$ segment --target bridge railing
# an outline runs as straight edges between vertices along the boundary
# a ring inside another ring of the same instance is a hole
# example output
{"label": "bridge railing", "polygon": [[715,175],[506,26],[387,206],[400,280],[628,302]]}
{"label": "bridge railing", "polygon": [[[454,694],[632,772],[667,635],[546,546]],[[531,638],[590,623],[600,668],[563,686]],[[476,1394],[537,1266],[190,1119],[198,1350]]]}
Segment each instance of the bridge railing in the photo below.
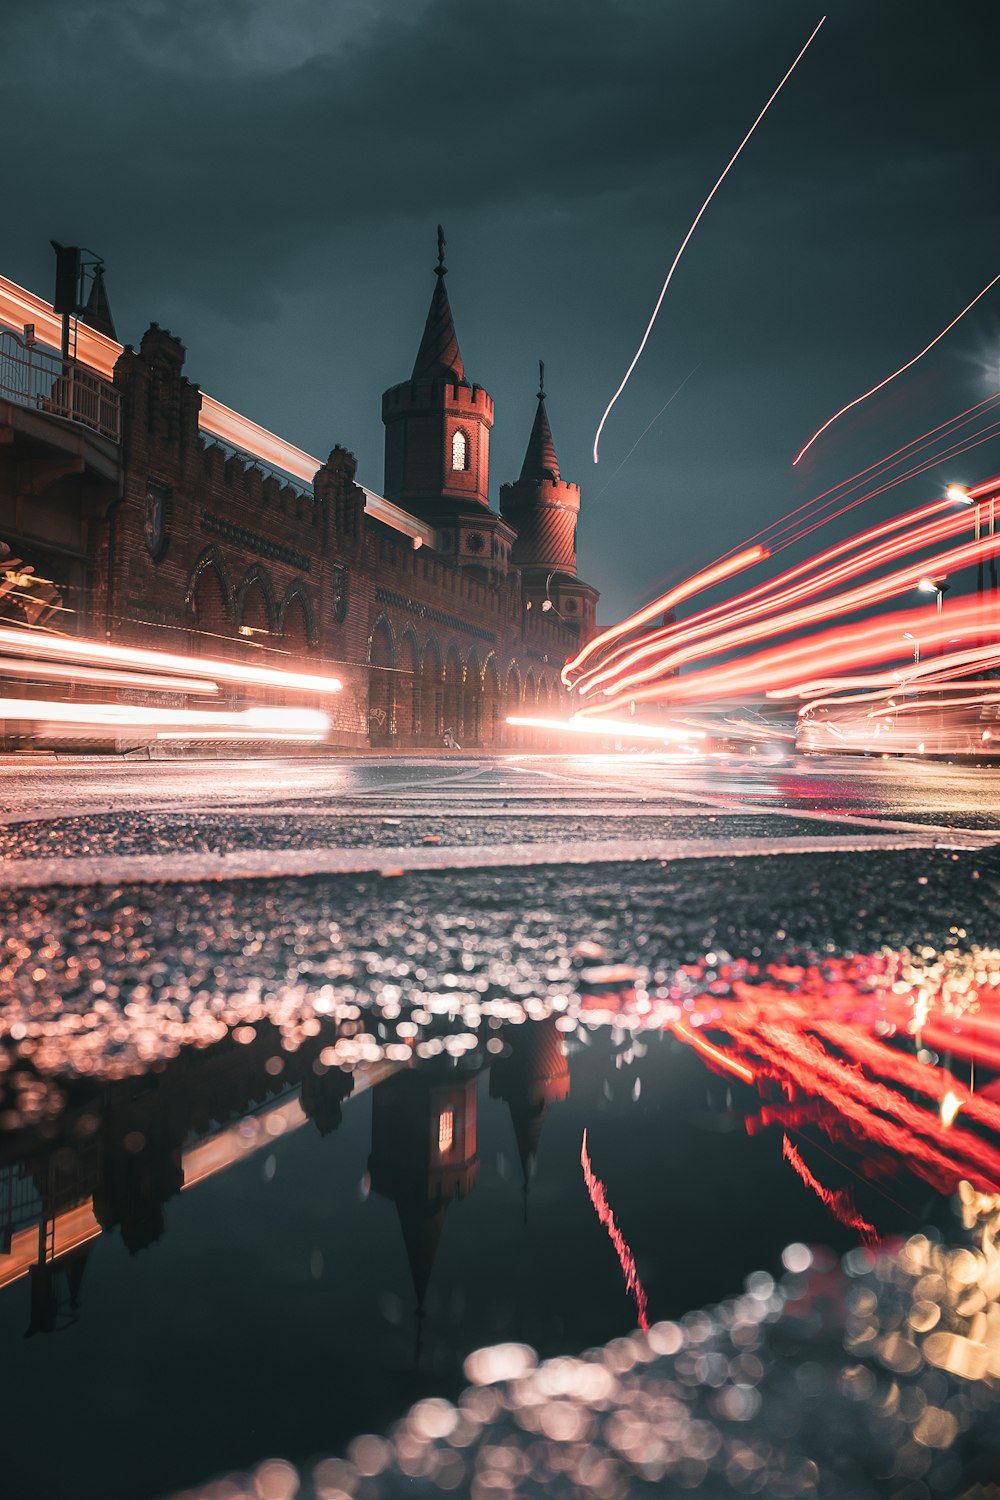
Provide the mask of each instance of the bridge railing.
{"label": "bridge railing", "polygon": [[105,379],[71,360],[64,360],[49,351],[26,342],[10,330],[0,330],[0,396],[22,405],[84,425],[116,443],[121,441],[121,394]]}

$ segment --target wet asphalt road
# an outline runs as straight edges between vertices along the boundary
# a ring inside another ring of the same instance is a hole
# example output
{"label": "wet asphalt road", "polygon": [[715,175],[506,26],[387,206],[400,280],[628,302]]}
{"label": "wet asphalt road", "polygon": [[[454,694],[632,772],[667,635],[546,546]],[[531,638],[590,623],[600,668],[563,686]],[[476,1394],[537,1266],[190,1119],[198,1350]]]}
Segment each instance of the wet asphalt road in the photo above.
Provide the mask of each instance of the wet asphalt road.
{"label": "wet asphalt road", "polygon": [[[842,983],[835,958],[895,951],[930,974],[970,955],[989,974],[1000,960],[1000,772],[935,764],[841,760],[769,766],[740,761],[677,765],[652,756],[463,758],[137,763],[77,761],[0,765],[0,1127],[15,1143],[26,1127],[43,1137],[78,1094],[131,1087],[210,1046],[228,1028],[274,1027],[282,1059],[313,1040],[303,1024],[324,994],[385,1019],[447,1008],[458,1040],[505,1014],[566,1019],[588,997],[610,1004],[616,988],[665,997],[690,965],[705,989],[724,966],[803,965]],[[803,1418],[812,1448],[818,1410],[835,1412],[828,1449],[832,1480],[855,1407],[824,1397]],[[94,1315],[111,1301],[97,1262],[89,1288],[94,1361],[116,1346]],[[774,1363],[796,1386],[778,1395],[782,1412],[799,1400],[798,1344]],[[71,1369],[74,1344],[33,1344],[38,1380],[47,1379],[53,1348]],[[331,1197],[328,1162],[309,1160],[303,1193]],[[601,1144],[621,1196],[635,1149],[613,1158],[606,1124]],[[770,1481],[769,1494],[801,1495],[798,1449],[788,1443],[789,1487]],[[163,1295],[165,1252],[134,1263],[154,1276],[153,1317]],[[303,1453],[342,1442],[315,1423],[298,1441]],[[645,1246],[670,1245],[632,1206],[629,1219]],[[289,1223],[278,1215],[274,1264],[287,1277]],[[171,1202],[172,1246],[183,1265],[185,1219]],[[955,1493],[963,1474],[958,1458],[941,1481],[934,1492]],[[850,1476],[829,1494],[881,1496]],[[237,1222],[268,1224],[260,1198],[266,1184]],[[231,1460],[214,1449],[190,1462],[199,1473]],[[656,1089],[631,1094],[633,1112],[654,1108]],[[408,1493],[412,1482],[388,1476],[383,1494]],[[205,1104],[205,1119],[224,1119],[224,1099]],[[722,1192],[731,1231],[737,1188]],[[148,1482],[107,1492],[153,1494]],[[657,1202],[640,1181],[635,1203]],[[553,1161],[558,1117],[545,1142]],[[207,1196],[203,1226],[218,1200]],[[886,1431],[890,1448],[907,1434]]]}
{"label": "wet asphalt road", "polygon": [[1000,770],[898,761],[801,759],[777,766],[737,760],[676,764],[658,756],[536,756],[125,763],[98,759],[0,765],[0,855],[6,881],[28,884],[297,873],[452,867],[451,850],[462,850],[462,867],[677,857],[749,846],[762,855],[777,847],[806,849],[816,839],[852,853],[861,845],[977,847],[1000,838]]}
{"label": "wet asphalt road", "polygon": [[[888,762],[808,761],[780,768],[730,762],[681,768],[652,757],[510,757],[505,759],[292,761],[134,765],[101,762],[3,767],[0,833],[0,916],[9,940],[0,979],[9,1000],[53,1014],[83,1006],[95,976],[124,1000],[138,989],[150,1004],[146,1054],[157,1054],[159,1014],[185,1029],[191,997],[207,991],[226,1004],[253,989],[272,1006],[295,1006],[303,988],[331,982],[363,1003],[391,985],[404,1005],[431,991],[450,992],[459,1005],[490,993],[523,997],[574,986],[580,953],[651,976],[717,950],[743,961],[929,947],[940,954],[957,940],[992,949],[1000,939],[1000,773]],[[160,1039],[171,1054],[183,1036]]]}

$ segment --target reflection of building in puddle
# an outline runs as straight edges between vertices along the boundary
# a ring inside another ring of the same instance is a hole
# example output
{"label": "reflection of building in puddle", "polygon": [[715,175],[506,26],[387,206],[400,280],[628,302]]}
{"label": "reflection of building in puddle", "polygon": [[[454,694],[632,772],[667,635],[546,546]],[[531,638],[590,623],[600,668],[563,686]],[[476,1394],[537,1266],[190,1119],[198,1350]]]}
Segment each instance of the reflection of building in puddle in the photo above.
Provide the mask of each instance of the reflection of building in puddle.
{"label": "reflection of building in puddle", "polygon": [[512,1119],[526,1198],[548,1106],[569,1096],[570,1078],[563,1040],[552,1016],[503,1027],[498,1036],[503,1046],[497,1054],[467,1053],[457,1070],[438,1057],[393,1077],[373,1093],[372,1148],[369,1166],[372,1190],[396,1204],[415,1292],[419,1347],[425,1300],[449,1204],[471,1192],[477,1180],[477,1083],[486,1056],[490,1056],[490,1097],[506,1102]]}
{"label": "reflection of building in puddle", "polygon": [[[31,1287],[30,1333],[58,1329],[77,1317],[86,1258],[96,1238],[116,1230],[131,1253],[146,1249],[164,1234],[171,1199],[311,1122],[322,1137],[337,1131],[345,1101],[373,1089],[371,1176],[373,1190],[395,1202],[421,1313],[448,1205],[475,1185],[477,1080],[487,1055],[476,1049],[420,1055],[410,1044],[379,1046],[370,1032],[361,1032],[356,1015],[346,1023],[326,1021],[294,1051],[284,1050],[280,1033],[269,1021],[243,1022],[210,1048],[187,1050],[154,1071],[104,1084],[75,1082],[57,1121],[0,1136],[0,1289],[29,1276]],[[568,1071],[559,1034],[547,1019],[506,1028],[494,1094],[510,1106],[526,1181],[531,1170],[547,1105],[569,1093]],[[355,1061],[337,1062],[346,1051]]]}
{"label": "reflection of building in puddle", "polygon": [[555,1018],[550,1016],[536,1021],[506,1026],[500,1034],[505,1048],[491,1067],[490,1096],[506,1103],[510,1111],[521,1169],[526,1215],[528,1189],[533,1175],[542,1129],[549,1105],[569,1097],[570,1073],[562,1034],[556,1027]]}
{"label": "reflection of building in puddle", "polygon": [[369,1166],[372,1190],[395,1203],[414,1287],[418,1321],[423,1318],[425,1299],[448,1208],[453,1201],[466,1197],[475,1184],[478,1172],[477,1139],[477,1070],[456,1076],[455,1069],[438,1060],[389,1078],[372,1096],[372,1145]]}
{"label": "reflection of building in puddle", "polygon": [[0,1289],[29,1275],[31,1286],[30,1333],[56,1330],[77,1317],[84,1268],[91,1245],[101,1234],[117,1230],[127,1248],[134,1254],[159,1239],[165,1228],[165,1206],[180,1192],[251,1156],[312,1120],[323,1136],[339,1124],[341,1101],[386,1079],[406,1064],[379,1059],[350,1071],[324,1065],[319,1055],[337,1036],[337,1027],[330,1023],[294,1053],[283,1052],[277,1030],[267,1021],[244,1024],[211,1048],[183,1052],[160,1070],[121,1080],[97,1091],[78,1083],[55,1127],[22,1130],[0,1140]]}

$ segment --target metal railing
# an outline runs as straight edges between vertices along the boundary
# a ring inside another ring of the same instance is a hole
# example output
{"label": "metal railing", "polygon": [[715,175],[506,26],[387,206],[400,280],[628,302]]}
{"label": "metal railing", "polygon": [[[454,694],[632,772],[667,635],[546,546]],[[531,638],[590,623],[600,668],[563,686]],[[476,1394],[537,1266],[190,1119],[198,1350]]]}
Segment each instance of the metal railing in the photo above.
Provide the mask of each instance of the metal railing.
{"label": "metal railing", "polygon": [[115,443],[121,442],[121,394],[106,380],[71,360],[65,360],[48,350],[27,342],[9,330],[0,330],[0,396],[22,405],[84,425]]}

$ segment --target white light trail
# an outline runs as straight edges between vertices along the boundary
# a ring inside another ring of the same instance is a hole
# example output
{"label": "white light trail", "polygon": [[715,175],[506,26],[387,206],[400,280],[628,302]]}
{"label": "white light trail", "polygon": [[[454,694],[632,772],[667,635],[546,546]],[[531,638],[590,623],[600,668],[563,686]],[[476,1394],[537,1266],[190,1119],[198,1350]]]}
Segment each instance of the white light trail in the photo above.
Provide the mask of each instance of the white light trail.
{"label": "white light trail", "polygon": [[199,678],[174,677],[107,668],[85,667],[80,665],[45,661],[34,661],[9,658],[0,655],[0,678],[20,677],[37,681],[69,681],[75,684],[109,685],[153,691],[166,691],[191,695],[212,695],[218,693],[218,685],[214,682]]}
{"label": "white light trail", "polygon": [[328,716],[316,710],[261,707],[235,711],[190,710],[114,703],[72,703],[31,699],[0,698],[0,720],[46,725],[54,729],[68,725],[124,731],[143,729],[183,730],[196,736],[201,729],[213,734],[222,731],[252,739],[297,737],[322,738],[331,725]]}
{"label": "white light trail", "polygon": [[793,460],[793,466],[797,465],[805,454],[822,434],[840,417],[882,389],[899,376],[911,368],[941,340],[1000,280],[1000,272],[967,305],[967,306],[918,353],[907,362],[864,393],[846,404],[836,412],[812,435]]}
{"label": "white light trail", "polygon": [[343,685],[339,678],[268,668],[254,667],[232,662],[167,653],[154,650],[113,646],[97,642],[64,637],[52,637],[38,633],[29,634],[19,629],[0,628],[0,654],[7,649],[22,658],[30,654],[40,659],[68,660],[96,665],[148,668],[167,674],[203,675],[221,681],[321,693],[339,692]]}
{"label": "white light trail", "polygon": [[657,726],[647,723],[606,719],[596,720],[564,719],[511,715],[505,720],[508,725],[560,730],[587,735],[620,735],[666,742],[674,741],[694,749],[692,742],[706,739],[706,734],[703,730],[677,728],[673,726]]}
{"label": "white light trail", "polygon": [[593,454],[595,465],[599,460],[598,450],[601,433],[611,411],[625,387],[644,350],[676,268],[701,219],[715,195],[775,99],[782,89],[824,23],[825,15],[819,22],[758,115],[703,203],[682,242],[671,265],[639,347],[618,388],[605,410],[595,435]]}

